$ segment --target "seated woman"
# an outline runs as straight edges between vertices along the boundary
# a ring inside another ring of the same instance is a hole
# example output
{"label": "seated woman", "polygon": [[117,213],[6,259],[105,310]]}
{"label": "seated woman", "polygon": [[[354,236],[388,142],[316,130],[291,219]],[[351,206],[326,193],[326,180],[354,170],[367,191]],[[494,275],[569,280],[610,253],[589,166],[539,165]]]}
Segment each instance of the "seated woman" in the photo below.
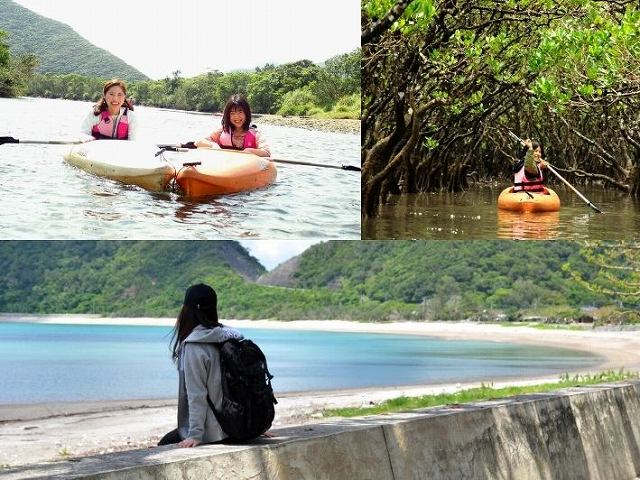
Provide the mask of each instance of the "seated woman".
{"label": "seated woman", "polygon": [[123,80],[114,79],[105,83],[103,90],[103,96],[94,106],[92,111],[88,114],[83,123],[81,129],[82,133],[89,135],[96,139],[136,140],[137,123],[131,102],[126,97],[126,86]]}
{"label": "seated woman", "polygon": [[526,191],[539,192],[544,190],[544,178],[541,170],[547,167],[542,157],[542,147],[536,140],[526,139],[523,146],[527,149],[524,152],[524,158],[517,162],[512,168],[514,175],[514,184],[513,191]]}
{"label": "seated woman", "polygon": [[227,438],[207,400],[208,396],[218,410],[222,407],[222,385],[219,350],[216,345],[232,338],[240,340],[244,337],[238,330],[221,325],[218,320],[216,292],[209,286],[202,283],[187,288],[182,308],[178,316],[173,334],[172,356],[179,372],[178,414],[177,423],[178,428],[166,434],[160,441],[158,445],[178,444],[182,448],[194,447],[202,443],[212,443],[221,441]]}
{"label": "seated woman", "polygon": [[222,127],[216,130],[207,138],[195,142],[196,147],[218,148],[240,150],[244,152],[266,157],[270,156],[270,150],[265,140],[261,136],[255,127],[251,125],[251,110],[247,101],[243,96],[236,94],[231,97],[227,102],[223,112]]}

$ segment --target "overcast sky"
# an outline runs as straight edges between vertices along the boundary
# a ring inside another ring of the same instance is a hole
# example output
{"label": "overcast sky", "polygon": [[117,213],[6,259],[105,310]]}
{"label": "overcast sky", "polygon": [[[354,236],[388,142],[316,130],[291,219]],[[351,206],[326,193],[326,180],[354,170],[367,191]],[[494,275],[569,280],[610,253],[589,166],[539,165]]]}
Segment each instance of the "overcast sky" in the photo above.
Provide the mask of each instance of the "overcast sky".
{"label": "overcast sky", "polygon": [[251,69],[269,63],[283,63],[305,59],[319,62],[336,55],[349,52],[360,46],[360,0],[326,0],[315,2],[288,0],[250,0],[243,2],[193,0],[109,2],[90,0],[15,0],[21,5],[39,14],[65,23],[93,44],[107,50],[152,78],[160,79],[179,69],[182,77],[189,77],[217,69],[223,72],[240,69]]}
{"label": "overcast sky", "polygon": [[271,270],[281,263],[301,253],[313,244],[317,243],[321,240],[284,240],[280,241],[260,240],[239,241],[254,257],[258,259],[267,270]]}

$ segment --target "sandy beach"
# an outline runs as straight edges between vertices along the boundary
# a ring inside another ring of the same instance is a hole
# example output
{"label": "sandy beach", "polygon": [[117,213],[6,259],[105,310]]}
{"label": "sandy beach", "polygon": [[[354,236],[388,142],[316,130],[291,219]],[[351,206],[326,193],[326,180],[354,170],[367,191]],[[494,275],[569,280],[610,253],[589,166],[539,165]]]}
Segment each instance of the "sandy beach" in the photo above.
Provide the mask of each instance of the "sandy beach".
{"label": "sandy beach", "polygon": [[[162,435],[176,426],[176,398],[123,401],[75,403],[57,403],[34,405],[0,405],[0,440],[5,448],[0,450],[0,467],[12,466],[58,460],[100,453],[150,447],[154,446]],[[603,359],[597,370],[624,368],[630,370],[640,370],[640,331],[566,330],[541,330],[528,327],[504,327],[499,325],[464,322],[433,322],[361,323],[342,321],[298,321],[292,322],[229,320],[223,323],[242,329],[249,327],[260,328],[379,333],[429,336],[453,340],[478,340],[549,346],[592,352]],[[453,391],[480,385],[481,379],[473,383],[425,385],[357,390],[293,393],[279,396],[274,427],[312,423],[321,420],[327,420],[319,413],[326,408],[367,405],[403,395],[410,396]],[[175,319],[154,319],[108,318],[66,315],[62,316],[25,316],[11,316],[11,320],[48,323],[174,325]],[[496,386],[511,384],[532,384],[558,377],[537,377],[512,379],[482,379],[485,383],[489,380]]]}

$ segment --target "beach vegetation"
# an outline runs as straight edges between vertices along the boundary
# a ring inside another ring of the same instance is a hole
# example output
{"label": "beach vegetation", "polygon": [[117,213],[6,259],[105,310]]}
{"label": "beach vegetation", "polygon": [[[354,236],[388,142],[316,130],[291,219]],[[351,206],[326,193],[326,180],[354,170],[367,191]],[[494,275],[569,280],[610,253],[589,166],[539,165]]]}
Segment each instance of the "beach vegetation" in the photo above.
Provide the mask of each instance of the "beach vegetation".
{"label": "beach vegetation", "polygon": [[464,389],[459,391],[412,397],[403,396],[391,399],[372,406],[357,408],[350,408],[328,409],[323,411],[323,417],[350,417],[385,414],[408,411],[425,408],[450,406],[482,401],[500,399],[506,399],[516,396],[531,394],[547,393],[566,388],[587,386],[638,379],[640,375],[637,371],[621,369],[617,371],[609,370],[596,373],[577,374],[573,375],[563,374],[558,381],[524,386],[509,386],[496,388],[491,384],[482,383],[480,387]]}
{"label": "beach vegetation", "polygon": [[65,460],[70,459],[73,455],[73,454],[66,446],[61,448],[59,448],[57,453],[59,457]]}

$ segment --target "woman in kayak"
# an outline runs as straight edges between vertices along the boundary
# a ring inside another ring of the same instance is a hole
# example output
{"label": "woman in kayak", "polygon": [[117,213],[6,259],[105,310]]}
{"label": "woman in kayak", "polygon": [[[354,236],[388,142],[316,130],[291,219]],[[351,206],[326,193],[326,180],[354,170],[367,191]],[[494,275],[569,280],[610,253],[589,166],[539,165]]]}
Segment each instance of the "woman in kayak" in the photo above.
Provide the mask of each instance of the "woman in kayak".
{"label": "woman in kayak", "polygon": [[240,340],[244,337],[238,330],[219,324],[217,310],[217,296],[213,288],[204,284],[196,284],[187,289],[182,308],[178,316],[173,335],[172,356],[178,370],[179,383],[178,390],[178,428],[166,434],[160,441],[158,445],[178,444],[179,447],[194,447],[202,443],[218,442],[227,438],[208,403],[207,397],[220,410],[223,398],[219,351],[215,344],[221,343],[232,338]]}
{"label": "woman in kayak", "polygon": [[226,104],[223,112],[222,123],[222,127],[214,132],[208,137],[194,143],[198,147],[218,148],[240,150],[244,152],[266,157],[270,156],[270,151],[268,146],[255,127],[251,125],[251,110],[247,101],[242,95],[236,94],[229,99]]}
{"label": "woman in kayak", "polygon": [[103,90],[103,96],[94,106],[92,110],[85,119],[81,127],[82,133],[93,136],[96,139],[106,139],[135,140],[137,123],[132,104],[126,97],[126,86],[123,80],[114,79],[105,83]]}
{"label": "woman in kayak", "polygon": [[544,178],[541,170],[547,167],[542,157],[542,146],[536,140],[527,139],[523,142],[526,149],[524,152],[524,158],[519,161],[513,166],[514,180],[514,186],[513,191],[543,191]]}

